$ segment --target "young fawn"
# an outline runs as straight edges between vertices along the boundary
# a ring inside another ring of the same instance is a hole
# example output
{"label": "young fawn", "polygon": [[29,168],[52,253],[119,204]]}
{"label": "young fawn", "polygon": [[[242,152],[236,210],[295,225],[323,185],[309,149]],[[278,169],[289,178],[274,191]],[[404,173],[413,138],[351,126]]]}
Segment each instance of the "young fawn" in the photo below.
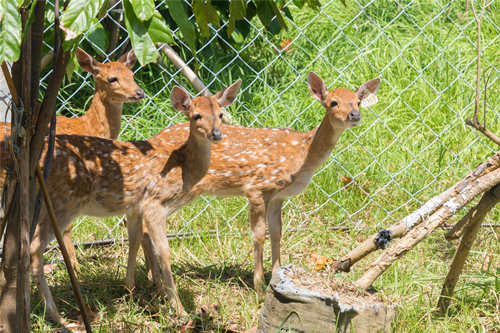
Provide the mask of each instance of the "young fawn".
{"label": "young fawn", "polygon": [[[249,216],[254,246],[255,269],[254,274],[254,286],[259,293],[264,292],[265,284],[263,266],[263,247],[266,234],[266,220],[269,227],[272,250],[272,267],[273,273],[280,265],[280,244],[282,228],[281,213],[282,204],[285,199],[302,192],[309,183],[315,171],[328,159],[340,136],[344,130],[357,125],[361,119],[359,106],[368,106],[376,103],[376,94],[380,82],[378,78],[367,82],[354,92],[343,88],[338,88],[328,92],[320,76],[310,72],[309,77],[309,90],[313,97],[319,100],[326,112],[320,126],[310,132],[299,132],[289,129],[258,129],[224,125],[222,129],[226,135],[223,141],[212,149],[211,164],[206,176],[186,195],[186,203],[202,194],[222,196],[246,196],[249,202]],[[153,280],[157,279],[159,269],[156,261],[152,262],[151,244],[143,244],[148,267],[152,270]],[[176,128],[172,135],[186,137],[188,130],[188,124]]]}
{"label": "young fawn", "polygon": [[[93,137],[73,135],[57,135],[55,142],[55,154],[51,174],[47,182],[59,226],[63,231],[73,219],[81,215],[98,216],[107,216],[126,215],[131,257],[135,258],[143,233],[147,232],[157,250],[153,254],[160,263],[162,277],[167,294],[178,314],[185,314],[177,293],[170,266],[170,252],[167,238],[165,221],[166,217],[177,209],[183,198],[204,175],[209,167],[211,144],[222,140],[221,125],[222,107],[229,106],[236,97],[241,81],[237,82],[212,97],[201,96],[193,99],[181,88],[175,86],[171,94],[171,100],[174,108],[184,113],[189,119],[188,132],[185,138],[176,137],[176,126],[164,130],[149,140],[124,142]],[[32,270],[37,282],[39,290],[46,303],[46,310],[50,318],[64,325],[64,321],[58,313],[43,272],[43,252],[53,236],[45,205],[40,212],[40,219],[30,246]],[[134,287],[135,261],[129,260],[125,284],[131,291]]]}
{"label": "young fawn", "polygon": [[[112,139],[116,139],[120,132],[123,104],[127,102],[139,102],[144,96],[144,91],[135,83],[132,68],[136,62],[136,56],[132,50],[120,57],[118,61],[105,63],[101,63],[82,50],[77,48],[76,55],[81,68],[93,75],[95,82],[95,92],[90,107],[83,116],[75,118],[69,118],[62,116],[56,117],[56,134],[73,134],[94,136]],[[71,237],[71,225],[64,233],[65,243],[74,267],[77,268],[77,262],[74,248]],[[0,144],[6,136],[10,135],[10,123],[0,122]],[[7,174],[5,170],[0,169],[0,197]],[[4,214],[0,201],[0,221]],[[7,163],[8,156],[4,156],[0,163]]]}

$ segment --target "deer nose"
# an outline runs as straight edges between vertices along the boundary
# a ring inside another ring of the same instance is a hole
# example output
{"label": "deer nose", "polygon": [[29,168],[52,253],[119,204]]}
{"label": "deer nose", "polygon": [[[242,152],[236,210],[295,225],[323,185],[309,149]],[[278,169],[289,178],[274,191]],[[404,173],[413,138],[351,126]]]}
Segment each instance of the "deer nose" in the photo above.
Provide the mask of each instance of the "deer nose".
{"label": "deer nose", "polygon": [[137,99],[141,99],[144,98],[144,91],[142,89],[138,88],[137,90],[136,88],[136,95]]}
{"label": "deer nose", "polygon": [[214,128],[212,131],[209,139],[213,141],[217,142],[221,140],[222,140],[222,133],[219,128]]}
{"label": "deer nose", "polygon": [[357,110],[351,110],[348,115],[348,118],[350,121],[357,122],[361,120],[361,115],[359,111]]}

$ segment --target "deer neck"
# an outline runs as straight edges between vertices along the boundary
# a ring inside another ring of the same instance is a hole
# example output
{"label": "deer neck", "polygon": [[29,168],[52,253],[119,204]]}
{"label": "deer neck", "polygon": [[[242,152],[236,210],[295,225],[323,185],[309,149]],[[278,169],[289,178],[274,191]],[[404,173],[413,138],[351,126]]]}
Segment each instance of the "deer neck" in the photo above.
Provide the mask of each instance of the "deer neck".
{"label": "deer neck", "polygon": [[97,89],[94,96],[90,107],[83,117],[87,119],[90,125],[90,129],[95,131],[93,135],[112,139],[116,139],[119,134],[121,126],[121,118],[123,106],[123,103],[113,101],[109,98],[107,98],[105,93]]}
{"label": "deer neck", "polygon": [[182,150],[183,156],[182,170],[183,186],[184,191],[188,191],[204,177],[210,165],[211,143],[209,140],[193,133],[193,129],[191,129],[189,137],[185,145]]}
{"label": "deer neck", "polygon": [[319,127],[312,131],[312,140],[307,150],[306,157],[303,164],[300,169],[299,173],[313,173],[327,160],[331,153],[344,129],[345,128],[334,128],[325,115],[325,117],[319,126]]}

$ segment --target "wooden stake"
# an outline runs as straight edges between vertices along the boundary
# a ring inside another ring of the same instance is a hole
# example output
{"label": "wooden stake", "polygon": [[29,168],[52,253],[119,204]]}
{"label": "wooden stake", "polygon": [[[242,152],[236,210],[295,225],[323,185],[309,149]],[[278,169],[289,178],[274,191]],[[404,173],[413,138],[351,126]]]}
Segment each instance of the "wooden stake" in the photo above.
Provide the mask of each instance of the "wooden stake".
{"label": "wooden stake", "polygon": [[38,165],[36,168],[36,176],[40,185],[51,223],[56,238],[62,253],[70,278],[73,290],[78,302],[86,330],[89,333],[91,332],[91,327],[81,293],[78,281],[75,274],[66,248],[64,242],[62,234],[58,227],[57,221],[52,204],[41,170]]}
{"label": "wooden stake", "polygon": [[468,223],[465,227],[461,241],[456,251],[451,265],[443,286],[438,303],[438,307],[443,313],[447,310],[457,282],[465,264],[465,262],[476,237],[478,231],[485,216],[500,200],[500,186],[498,185],[493,188],[484,194],[475,209],[471,210],[472,213]]}

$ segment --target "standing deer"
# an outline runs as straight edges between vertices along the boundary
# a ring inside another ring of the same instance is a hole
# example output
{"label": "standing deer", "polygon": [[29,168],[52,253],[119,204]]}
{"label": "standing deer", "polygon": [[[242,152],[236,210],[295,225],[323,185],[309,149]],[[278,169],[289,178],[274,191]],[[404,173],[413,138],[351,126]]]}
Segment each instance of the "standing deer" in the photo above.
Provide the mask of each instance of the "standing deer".
{"label": "standing deer", "polygon": [[[255,268],[253,282],[257,291],[262,294],[265,287],[263,267],[263,249],[266,233],[266,220],[269,227],[272,250],[272,271],[276,271],[280,265],[280,245],[282,229],[281,212],[282,204],[285,199],[301,193],[309,183],[314,173],[328,158],[344,130],[357,125],[362,118],[358,107],[372,105],[377,102],[376,95],[380,82],[378,78],[364,83],[354,92],[348,89],[338,88],[328,92],[320,76],[312,72],[309,75],[309,90],[313,97],[319,100],[327,112],[318,128],[308,132],[299,132],[289,129],[258,129],[224,125],[222,129],[226,136],[223,141],[212,149],[211,164],[206,176],[186,195],[186,203],[202,194],[222,196],[246,196],[249,202],[249,216],[254,246]],[[151,259],[152,244],[143,244],[147,266],[152,270],[153,280],[157,279],[159,269],[156,262]],[[172,135],[186,137],[188,130],[188,124],[176,128]]]}
{"label": "standing deer", "polygon": [[[176,137],[177,126],[167,128],[149,140],[124,142],[93,137],[73,135],[56,135],[55,154],[51,174],[47,182],[59,226],[64,231],[73,218],[83,215],[107,217],[126,214],[130,246],[130,258],[135,258],[143,233],[147,230],[156,250],[153,255],[160,264],[161,272],[167,295],[179,315],[185,313],[178,296],[170,265],[170,251],[165,230],[165,219],[184,202],[184,197],[206,173],[210,162],[211,144],[219,142],[222,138],[221,128],[222,108],[231,104],[237,96],[241,80],[211,97],[201,96],[193,99],[181,88],[175,86],[171,94],[171,101],[175,109],[184,113],[190,119],[186,137]],[[53,236],[45,205],[40,212],[40,222],[37,227],[30,248],[32,271],[36,279],[40,293],[44,299],[49,317],[61,324],[66,323],[58,313],[43,272],[43,252]],[[135,262],[129,260],[125,284],[132,291],[135,283]]]}
{"label": "standing deer", "polygon": [[[132,68],[136,62],[136,56],[132,50],[122,56],[115,62],[101,63],[81,49],[76,49],[76,56],[81,68],[93,75],[95,82],[95,92],[90,107],[83,116],[75,118],[69,118],[62,116],[56,117],[56,134],[73,134],[94,136],[112,139],[116,139],[120,132],[123,104],[127,102],[139,102],[144,96],[144,91],[135,83]],[[64,238],[73,266],[78,269],[75,251],[72,241],[71,234],[72,225],[64,233]],[[0,122],[0,146],[2,140],[10,134],[10,123]],[[6,170],[0,169],[0,197],[7,175]],[[3,217],[2,203],[0,200],[0,221]],[[6,164],[9,157],[5,155],[0,161]]]}

